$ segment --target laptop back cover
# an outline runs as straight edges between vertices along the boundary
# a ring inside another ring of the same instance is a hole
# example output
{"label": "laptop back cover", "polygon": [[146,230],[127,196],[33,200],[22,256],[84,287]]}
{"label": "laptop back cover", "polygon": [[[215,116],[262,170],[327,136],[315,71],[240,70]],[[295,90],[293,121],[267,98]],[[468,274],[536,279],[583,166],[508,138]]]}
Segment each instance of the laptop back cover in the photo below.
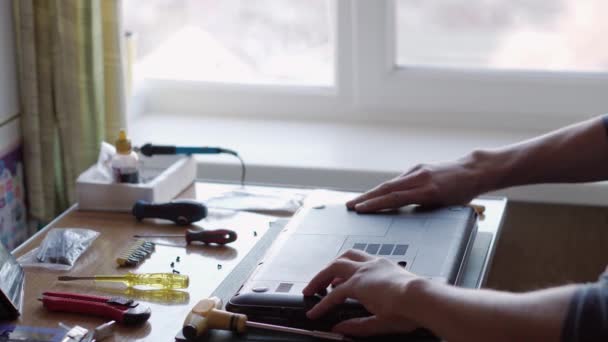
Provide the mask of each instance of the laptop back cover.
{"label": "laptop back cover", "polygon": [[[227,305],[228,310],[241,312],[265,321],[279,323],[273,317],[282,319],[281,323],[285,324],[286,307],[292,307],[295,317],[303,318],[300,311],[310,306],[310,301],[302,299],[301,290],[318,271],[342,253],[351,248],[362,250],[370,254],[387,258],[400,264],[413,273],[451,284],[456,284],[471,239],[475,230],[476,217],[473,209],[466,206],[456,206],[431,210],[423,210],[418,207],[408,207],[397,211],[372,214],[360,214],[346,209],[343,203],[329,205],[304,207],[294,216],[274,243],[249,279]],[[260,308],[265,308],[263,317],[259,317]],[[361,310],[357,308],[355,316],[363,315]],[[342,314],[338,320],[352,316]]]}

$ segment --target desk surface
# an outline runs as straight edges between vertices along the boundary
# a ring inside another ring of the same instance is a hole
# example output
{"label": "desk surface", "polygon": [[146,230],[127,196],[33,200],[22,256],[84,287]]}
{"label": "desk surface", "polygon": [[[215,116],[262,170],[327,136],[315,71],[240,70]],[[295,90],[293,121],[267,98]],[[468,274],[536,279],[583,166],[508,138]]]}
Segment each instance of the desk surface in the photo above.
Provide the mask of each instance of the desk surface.
{"label": "desk surface", "polygon": [[[26,268],[25,298],[22,316],[16,323],[22,325],[52,327],[57,327],[58,322],[92,328],[104,323],[103,319],[51,312],[46,311],[37,299],[41,293],[48,290],[76,292],[109,296],[119,295],[132,297],[152,308],[152,316],[145,325],[135,328],[118,327],[114,339],[118,341],[133,340],[172,341],[190,309],[199,299],[209,296],[221,282],[264,234],[275,217],[242,212],[232,212],[211,210],[207,219],[196,223],[209,229],[226,227],[238,231],[239,237],[237,241],[225,247],[217,247],[193,245],[186,247],[182,239],[153,240],[158,244],[155,253],[134,271],[139,272],[172,272],[171,263],[175,263],[175,269],[191,277],[189,290],[164,293],[135,290],[127,291],[120,285],[96,284],[87,281],[68,283],[57,282],[57,275],[77,275],[108,274],[125,273],[133,269],[116,268],[115,258],[132,240],[132,234],[143,234],[181,233],[184,229],[164,222],[153,220],[138,222],[128,213],[79,211],[72,208],[14,251],[17,258],[38,246],[50,228],[68,227],[89,228],[101,233],[89,250],[82,256],[70,272],[54,272],[36,268]],[[483,285],[489,268],[506,205],[506,200],[487,198],[474,201],[486,206],[486,212],[478,225],[478,230],[492,234],[489,252],[484,259],[476,261],[483,268],[478,286]],[[179,197],[203,200],[223,192],[235,189],[233,185],[197,183]],[[348,193],[327,192],[328,198],[341,201],[353,195]],[[293,193],[306,193],[310,190],[292,189],[271,189]],[[270,188],[257,188],[266,191]],[[180,262],[174,261],[180,256]]]}

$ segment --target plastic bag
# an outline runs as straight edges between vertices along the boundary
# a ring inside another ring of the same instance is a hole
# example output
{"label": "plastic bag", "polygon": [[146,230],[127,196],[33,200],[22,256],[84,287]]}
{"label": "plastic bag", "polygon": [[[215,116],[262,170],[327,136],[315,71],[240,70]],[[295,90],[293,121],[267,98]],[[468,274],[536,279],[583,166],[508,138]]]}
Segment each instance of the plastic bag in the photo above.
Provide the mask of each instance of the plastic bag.
{"label": "plastic bag", "polygon": [[100,150],[96,166],[99,174],[102,178],[104,182],[111,183],[114,181],[113,178],[111,163],[113,157],[116,153],[116,150],[114,146],[104,141],[101,143]]}
{"label": "plastic bag", "polygon": [[40,246],[27,253],[17,260],[24,267],[41,267],[54,270],[70,270],[78,259],[89,247],[95,239],[99,236],[98,232],[92,230],[77,228],[54,228],[49,231]]}
{"label": "plastic bag", "polygon": [[210,208],[217,209],[236,210],[289,216],[294,214],[302,205],[305,196],[301,194],[290,194],[278,192],[266,192],[246,190],[236,190],[221,194],[220,196],[210,198],[204,203]]}

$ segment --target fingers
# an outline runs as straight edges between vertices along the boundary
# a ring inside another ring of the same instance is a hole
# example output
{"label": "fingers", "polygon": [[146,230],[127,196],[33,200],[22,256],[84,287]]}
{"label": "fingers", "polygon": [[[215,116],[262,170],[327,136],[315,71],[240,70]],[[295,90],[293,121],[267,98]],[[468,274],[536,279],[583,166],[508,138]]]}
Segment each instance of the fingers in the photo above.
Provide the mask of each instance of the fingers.
{"label": "fingers", "polygon": [[349,260],[345,258],[340,258],[333,262],[317,274],[301,292],[306,296],[310,296],[324,289],[336,278],[341,278],[346,279],[350,278],[357,269],[357,265],[355,261]]}
{"label": "fingers", "polygon": [[348,281],[347,281],[340,286],[336,288],[324,297],[311,309],[306,314],[309,319],[316,319],[322,316],[335,306],[341,304],[350,296],[351,288]]}
{"label": "fingers", "polygon": [[317,274],[302,291],[304,295],[313,295],[321,291],[325,290],[328,285],[332,284],[335,286],[342,283],[350,277],[358,268],[357,262],[364,262],[376,258],[362,251],[351,249],[344,253],[324,269]]}
{"label": "fingers", "polygon": [[[347,208],[351,210],[356,210],[359,212],[370,212],[361,205],[373,199],[374,199],[389,195],[394,192],[404,191],[417,188],[429,181],[431,177],[430,172],[418,169],[412,169],[411,171],[397,178],[386,182],[346,203]],[[414,204],[412,203],[401,204],[401,206],[407,204]]]}
{"label": "fingers", "polygon": [[409,204],[426,204],[429,200],[425,189],[414,189],[410,190],[392,192],[382,196],[370,199],[356,205],[355,208],[356,212],[367,213],[387,209],[396,209]]}
{"label": "fingers", "polygon": [[337,324],[332,329],[333,332],[339,333],[350,336],[368,336],[392,333],[401,332],[409,332],[415,329],[415,325],[402,321],[393,321],[380,319],[375,316],[368,316],[370,317],[365,317],[350,319]]}
{"label": "fingers", "polygon": [[349,210],[353,210],[357,204],[376,197],[384,195],[390,193],[393,189],[395,185],[395,180],[392,180],[381,184],[361,195],[347,202],[346,205]]}
{"label": "fingers", "polygon": [[347,280],[343,278],[335,278],[331,283],[331,287],[336,287],[345,282]]}
{"label": "fingers", "polygon": [[358,250],[353,249],[349,249],[341,255],[338,259],[342,258],[354,261],[361,262],[368,261],[374,259],[375,259],[375,257],[365,252]]}

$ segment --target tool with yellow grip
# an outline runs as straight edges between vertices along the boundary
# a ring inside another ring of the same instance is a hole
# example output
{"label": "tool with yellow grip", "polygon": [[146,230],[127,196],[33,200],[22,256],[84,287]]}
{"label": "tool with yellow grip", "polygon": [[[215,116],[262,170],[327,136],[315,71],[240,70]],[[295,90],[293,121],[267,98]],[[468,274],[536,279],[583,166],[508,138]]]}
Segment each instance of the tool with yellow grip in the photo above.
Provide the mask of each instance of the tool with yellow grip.
{"label": "tool with yellow grip", "polygon": [[221,310],[222,304],[221,300],[216,297],[200,300],[192,309],[186,318],[184,323],[182,332],[184,336],[189,339],[193,339],[209,330],[214,329],[229,330],[241,333],[245,332],[246,326],[247,316],[242,314],[236,314]]}
{"label": "tool with yellow grip", "polygon": [[352,341],[351,339],[340,334],[320,331],[314,331],[248,321],[246,315],[228,312],[222,309],[222,303],[220,299],[216,297],[204,299],[196,304],[186,318],[182,330],[184,337],[190,340],[194,340],[208,331],[213,329],[234,331],[240,333],[246,332],[247,327],[257,328],[298,334],[339,341]]}
{"label": "tool with yellow grip", "polygon": [[128,287],[143,286],[161,289],[184,289],[189,287],[189,277],[185,275],[166,273],[132,273],[130,272],[123,275],[101,275],[76,277],[72,276],[59,276],[57,280],[62,281],[89,280],[94,280],[97,282],[119,282],[124,283]]}

